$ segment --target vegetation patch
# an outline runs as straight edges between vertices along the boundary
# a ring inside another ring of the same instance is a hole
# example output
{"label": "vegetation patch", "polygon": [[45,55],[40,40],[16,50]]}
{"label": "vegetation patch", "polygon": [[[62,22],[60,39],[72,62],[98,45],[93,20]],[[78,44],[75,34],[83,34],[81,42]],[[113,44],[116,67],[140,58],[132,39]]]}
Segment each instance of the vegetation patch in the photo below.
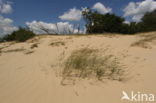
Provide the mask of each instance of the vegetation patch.
{"label": "vegetation patch", "polygon": [[32,44],[30,48],[32,49],[37,48],[38,48],[38,44],[34,43],[36,44]]}
{"label": "vegetation patch", "polygon": [[101,14],[89,8],[87,8],[82,11],[82,13],[83,17],[86,23],[86,32],[90,34],[94,34],[101,33],[105,34],[110,33],[114,33],[129,34],[133,34],[141,32],[145,32],[154,31],[156,30],[156,10],[154,10],[150,12],[146,12],[141,19],[140,22],[134,22],[134,21],[127,23],[126,22],[125,18],[121,17],[122,16],[118,16],[115,14],[108,13],[104,14]]}
{"label": "vegetation patch", "polygon": [[145,48],[149,48],[149,47],[148,43],[153,41],[156,40],[156,35],[154,34],[150,34],[152,35],[144,35],[140,36],[143,38],[137,41],[130,45],[133,46],[137,46]]}
{"label": "vegetation patch", "polygon": [[58,42],[53,42],[49,45],[54,46],[64,46],[65,44],[65,42],[61,41],[56,41]]}
{"label": "vegetation patch", "polygon": [[63,80],[65,80],[71,78],[95,78],[99,80],[107,79],[121,81],[124,73],[124,69],[123,71],[122,66],[116,57],[112,55],[108,55],[104,52],[105,55],[102,56],[98,54],[100,52],[96,49],[82,48],[84,49],[77,50],[72,53],[67,59],[65,63],[65,64],[63,72]]}
{"label": "vegetation patch", "polygon": [[7,53],[14,52],[18,52],[25,51],[27,49],[20,48],[18,49],[13,49],[4,51],[0,51],[3,53]]}
{"label": "vegetation patch", "polygon": [[29,51],[25,52],[26,56],[27,55],[34,53],[34,51]]}
{"label": "vegetation patch", "polygon": [[12,33],[3,37],[2,41],[13,41],[24,42],[29,39],[35,36],[35,34],[31,31],[29,29],[21,28],[20,28],[16,31],[15,31]]}

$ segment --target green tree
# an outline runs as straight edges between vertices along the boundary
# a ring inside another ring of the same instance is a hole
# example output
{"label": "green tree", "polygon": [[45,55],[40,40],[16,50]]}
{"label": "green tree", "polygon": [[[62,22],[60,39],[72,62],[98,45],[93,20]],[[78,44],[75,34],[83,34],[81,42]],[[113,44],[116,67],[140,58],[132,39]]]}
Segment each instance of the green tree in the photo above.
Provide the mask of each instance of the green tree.
{"label": "green tree", "polygon": [[104,14],[100,14],[96,12],[91,11],[90,9],[85,9],[87,10],[83,11],[83,13],[82,13],[84,18],[86,22],[86,26],[88,34],[89,33],[102,33],[107,32],[118,33],[122,31],[122,25],[124,21],[124,18],[122,18],[118,16],[117,16],[114,14],[108,14],[110,13]]}
{"label": "green tree", "polygon": [[151,31],[155,31],[156,29],[156,10],[155,10],[151,12],[148,12],[145,14],[141,20],[139,27],[140,25],[140,31],[146,31],[144,32],[148,31],[146,32]]}

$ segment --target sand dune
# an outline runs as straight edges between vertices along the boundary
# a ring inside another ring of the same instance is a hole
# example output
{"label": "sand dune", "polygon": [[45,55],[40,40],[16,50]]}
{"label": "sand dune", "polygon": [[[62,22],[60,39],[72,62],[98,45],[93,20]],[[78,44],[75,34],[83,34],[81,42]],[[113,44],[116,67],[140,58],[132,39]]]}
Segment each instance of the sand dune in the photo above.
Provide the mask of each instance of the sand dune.
{"label": "sand dune", "polygon": [[[149,41],[146,42],[146,46],[151,48],[145,48],[141,46],[130,46],[134,43],[142,38],[140,35],[155,35],[156,32],[149,33],[144,33],[137,36],[131,36],[127,35],[125,36],[121,35],[109,36],[100,35],[80,36],[38,36],[26,42],[22,43],[9,42],[0,44],[0,103],[130,103],[128,100],[121,101],[122,93],[123,90],[130,94],[131,91],[138,92],[147,93],[151,93],[156,95],[156,62],[156,49],[155,40]],[[81,49],[82,48],[92,48],[96,49],[101,50],[107,49],[108,53],[112,54],[119,58],[120,62],[124,65],[124,68],[126,72],[125,79],[122,81],[110,80],[100,81],[89,79],[83,79],[79,80],[73,85],[61,85],[62,77],[63,64],[67,57],[75,50]],[[147,102],[141,102],[144,103],[149,103]]]}

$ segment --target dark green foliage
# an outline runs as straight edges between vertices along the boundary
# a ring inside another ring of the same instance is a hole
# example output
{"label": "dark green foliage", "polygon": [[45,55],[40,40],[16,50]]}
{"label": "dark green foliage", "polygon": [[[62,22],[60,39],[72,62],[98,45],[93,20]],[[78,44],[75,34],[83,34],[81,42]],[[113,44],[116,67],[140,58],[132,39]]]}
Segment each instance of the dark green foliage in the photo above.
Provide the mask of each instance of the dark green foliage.
{"label": "dark green foliage", "polygon": [[122,25],[124,21],[124,18],[122,18],[118,16],[117,16],[114,14],[110,14],[108,13],[104,15],[102,14],[100,14],[96,12],[92,12],[92,11],[88,9],[87,11],[83,11],[83,15],[87,23],[86,25],[87,29],[87,32],[90,33],[97,33],[112,32],[120,32],[122,28]]}
{"label": "dark green foliage", "polygon": [[129,24],[125,24],[124,22],[124,18],[120,17],[121,16],[117,16],[114,14],[108,14],[110,13],[104,14],[100,14],[89,9],[86,9],[86,10],[82,12],[84,18],[86,22],[87,33],[103,33],[107,32],[112,33],[118,33],[129,34],[133,34],[139,32],[144,32],[155,31],[156,29],[156,9],[155,11],[146,13],[143,17],[141,21],[142,22],[135,23],[137,22],[132,22]]}
{"label": "dark green foliage", "polygon": [[120,33],[127,34],[133,34],[138,32],[138,24],[136,22],[132,22],[129,24],[124,24],[123,22],[122,27],[122,28],[120,32]]}
{"label": "dark green foliage", "polygon": [[138,29],[137,28],[137,23],[135,22],[131,22],[129,25],[128,30],[128,34],[132,34],[136,33]]}
{"label": "dark green foliage", "polygon": [[147,32],[150,31],[155,31],[156,29],[156,10],[152,11],[154,12],[147,12],[143,17],[141,23],[140,21],[141,31]]}
{"label": "dark green foliage", "polygon": [[3,41],[11,41],[15,40],[15,32],[14,32],[11,34],[6,35],[3,37]]}
{"label": "dark green foliage", "polygon": [[0,43],[3,42],[3,38],[0,37]]}
{"label": "dark green foliage", "polygon": [[35,34],[31,31],[27,29],[23,28],[19,28],[19,30],[15,31],[12,33],[3,37],[3,41],[14,41],[23,42],[35,36]]}

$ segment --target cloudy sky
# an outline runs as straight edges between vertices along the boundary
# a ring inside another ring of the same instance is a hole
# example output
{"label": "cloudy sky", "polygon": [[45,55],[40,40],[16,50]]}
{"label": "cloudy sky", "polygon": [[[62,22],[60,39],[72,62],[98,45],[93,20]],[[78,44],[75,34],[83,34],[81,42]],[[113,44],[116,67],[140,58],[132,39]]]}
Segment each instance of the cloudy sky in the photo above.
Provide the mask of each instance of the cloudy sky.
{"label": "cloudy sky", "polygon": [[[75,27],[78,26],[73,24],[80,24],[81,26],[81,31],[79,32],[83,32],[83,28],[84,23],[82,19],[81,12],[85,7],[89,7],[93,9],[102,14],[109,13],[114,13],[120,16],[125,17],[127,22],[130,21],[134,21],[138,22],[141,19],[145,12],[149,11],[153,11],[156,7],[156,1],[154,0],[63,0],[13,0],[0,0],[0,35],[4,35],[18,29],[18,26],[27,26],[31,29],[36,33],[38,34],[45,33],[39,28],[44,27],[52,32],[57,32],[59,27],[59,32],[62,32],[65,28],[71,31],[75,32],[79,31]],[[56,23],[58,27],[57,29],[56,27]]]}

